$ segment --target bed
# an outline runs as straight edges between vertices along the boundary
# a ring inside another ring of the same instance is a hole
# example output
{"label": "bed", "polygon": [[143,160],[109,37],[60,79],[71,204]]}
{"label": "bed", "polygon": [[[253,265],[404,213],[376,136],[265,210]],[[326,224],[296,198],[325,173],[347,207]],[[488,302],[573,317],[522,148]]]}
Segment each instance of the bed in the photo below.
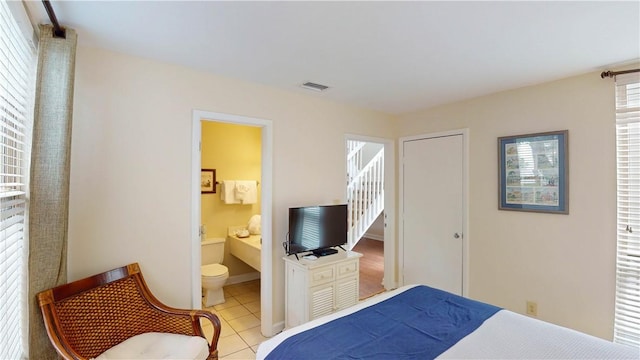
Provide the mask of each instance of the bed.
{"label": "bed", "polygon": [[368,299],[352,307],[287,330],[260,344],[256,354],[257,359],[462,359],[464,358],[491,359],[640,359],[640,349],[613,343],[582,333],[521,315],[513,312],[422,285],[410,285]]}

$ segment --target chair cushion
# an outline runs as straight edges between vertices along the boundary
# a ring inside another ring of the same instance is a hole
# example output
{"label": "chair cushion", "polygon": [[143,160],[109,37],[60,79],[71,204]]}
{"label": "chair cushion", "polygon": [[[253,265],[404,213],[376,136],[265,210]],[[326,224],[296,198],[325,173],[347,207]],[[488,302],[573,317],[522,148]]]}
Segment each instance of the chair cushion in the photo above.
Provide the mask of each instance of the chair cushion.
{"label": "chair cushion", "polygon": [[207,340],[201,337],[167,333],[144,333],[128,339],[121,343],[111,348],[94,359],[99,360],[114,359],[194,359],[205,360],[209,354],[209,349]]}

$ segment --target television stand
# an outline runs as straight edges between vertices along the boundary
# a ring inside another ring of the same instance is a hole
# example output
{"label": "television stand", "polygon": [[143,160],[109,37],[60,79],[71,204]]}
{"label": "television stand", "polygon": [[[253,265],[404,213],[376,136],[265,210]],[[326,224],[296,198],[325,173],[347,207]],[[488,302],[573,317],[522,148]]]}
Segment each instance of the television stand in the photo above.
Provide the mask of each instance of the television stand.
{"label": "television stand", "polygon": [[301,257],[299,262],[293,257],[287,256],[283,257],[285,268],[285,328],[291,328],[319,317],[333,313],[358,303],[359,293],[359,260],[363,255],[352,251],[344,252],[339,250],[338,254],[321,257],[315,260],[308,260]]}
{"label": "television stand", "polygon": [[326,249],[321,249],[313,250],[313,255],[320,257],[334,254],[338,253],[338,250],[333,248],[324,248]]}

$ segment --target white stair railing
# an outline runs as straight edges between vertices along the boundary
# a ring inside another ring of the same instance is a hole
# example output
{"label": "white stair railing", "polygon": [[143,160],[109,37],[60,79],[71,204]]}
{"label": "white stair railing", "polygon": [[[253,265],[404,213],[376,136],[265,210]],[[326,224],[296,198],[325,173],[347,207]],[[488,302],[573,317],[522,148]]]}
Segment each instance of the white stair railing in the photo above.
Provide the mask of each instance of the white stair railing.
{"label": "white stair railing", "polygon": [[347,183],[352,182],[355,177],[359,172],[362,167],[362,150],[366,143],[364,142],[348,140],[347,145]]}
{"label": "white stair railing", "polygon": [[[353,248],[384,209],[384,149],[381,149],[367,165],[354,175],[348,174],[351,179],[348,185],[347,190],[347,198],[349,209],[349,220],[348,243],[349,251]],[[362,148],[356,151],[360,152]]]}

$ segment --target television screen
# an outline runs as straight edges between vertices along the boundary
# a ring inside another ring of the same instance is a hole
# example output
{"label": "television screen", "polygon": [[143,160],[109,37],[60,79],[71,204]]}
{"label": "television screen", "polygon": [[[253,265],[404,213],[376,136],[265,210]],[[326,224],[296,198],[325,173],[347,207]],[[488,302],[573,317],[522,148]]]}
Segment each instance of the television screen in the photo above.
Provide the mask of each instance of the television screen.
{"label": "television screen", "polygon": [[342,204],[338,205],[316,206],[289,208],[289,245],[287,250],[288,254],[295,254],[308,251],[316,251],[346,244],[347,240],[347,204]]}

